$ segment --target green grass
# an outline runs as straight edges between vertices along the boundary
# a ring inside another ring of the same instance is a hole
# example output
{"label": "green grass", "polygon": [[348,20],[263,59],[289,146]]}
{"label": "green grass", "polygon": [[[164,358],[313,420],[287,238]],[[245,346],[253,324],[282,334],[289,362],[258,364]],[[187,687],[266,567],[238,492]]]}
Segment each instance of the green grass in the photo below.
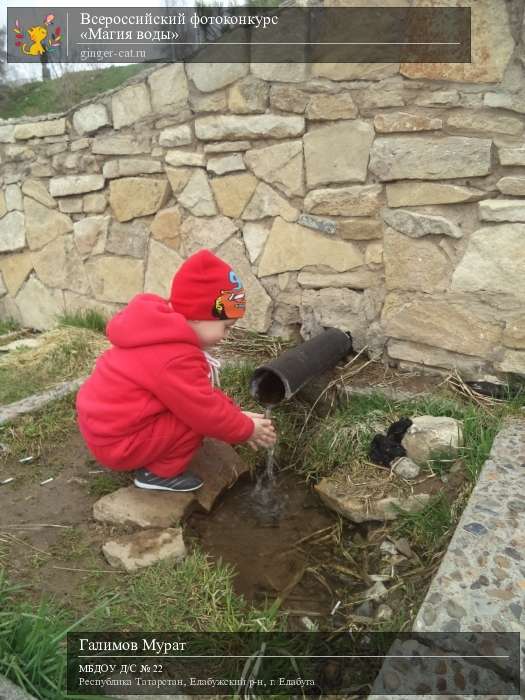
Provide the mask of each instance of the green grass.
{"label": "green grass", "polygon": [[[77,623],[71,624],[66,613],[47,601],[42,600],[36,610],[32,604],[20,598],[24,587],[11,585],[0,568],[0,599],[2,603],[0,610],[0,673],[19,686],[42,700],[62,700],[66,698],[65,686],[66,657],[64,644],[67,633],[75,628],[78,623],[82,623],[94,610]],[[106,605],[105,601],[98,605]]]}
{"label": "green grass", "polygon": [[129,476],[127,473],[125,476],[121,473],[117,472],[115,473],[104,473],[95,475],[89,482],[89,491],[90,495],[99,498],[107,494],[111,493],[125,485],[129,484]]}
{"label": "green grass", "polygon": [[90,309],[74,312],[66,313],[58,317],[60,327],[61,326],[66,326],[84,328],[104,334],[108,318],[98,311]]}
{"label": "green grass", "polygon": [[8,333],[14,331],[18,330],[20,328],[20,324],[12,318],[8,318],[6,319],[0,319],[0,335]]}
{"label": "green grass", "polygon": [[398,508],[399,517],[394,526],[395,535],[408,537],[413,544],[420,546],[424,555],[435,551],[449,532],[453,524],[453,516],[450,504],[442,492],[429,500],[429,501],[421,511],[411,513]]}
{"label": "green grass", "polygon": [[33,116],[64,111],[74,106],[81,101],[117,87],[146,68],[151,68],[151,64],[132,64],[124,66],[114,66],[97,70],[70,72],[59,78],[43,81],[36,81],[18,86],[3,87],[0,103],[0,119],[27,116]]}
{"label": "green grass", "polygon": [[22,348],[11,352],[0,360],[0,405],[14,402],[50,387],[62,381],[74,379],[89,373],[103,346],[103,342],[98,333],[69,329],[66,331],[54,331],[47,336],[46,345],[33,349]]}

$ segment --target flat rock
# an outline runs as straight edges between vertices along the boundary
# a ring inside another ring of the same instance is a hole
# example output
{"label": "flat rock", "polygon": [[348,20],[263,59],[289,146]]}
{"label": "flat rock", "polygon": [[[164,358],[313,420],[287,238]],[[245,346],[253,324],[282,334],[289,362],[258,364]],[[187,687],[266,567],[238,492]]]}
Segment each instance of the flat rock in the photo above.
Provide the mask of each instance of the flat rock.
{"label": "flat rock", "polygon": [[42,344],[43,340],[42,336],[34,338],[21,338],[0,346],[0,352],[9,352],[9,351],[27,348],[35,348]]}
{"label": "flat rock", "polygon": [[114,524],[127,525],[134,525],[144,528],[167,528],[177,525],[183,518],[187,516],[196,502],[193,493],[189,492],[173,493],[162,491],[152,491],[140,489],[134,486],[128,486],[106,495],[99,499],[93,506],[93,516],[95,520]]}
{"label": "flat rock", "polygon": [[141,568],[147,567],[164,560],[182,560],[186,554],[186,550],[182,534],[182,528],[155,529],[144,530],[128,535],[120,536],[106,542],[102,547],[103,554],[110,565],[116,568],[121,568],[129,572],[133,572]]}
{"label": "flat rock", "polygon": [[340,487],[331,478],[323,478],[314,488],[326,505],[348,519],[357,523],[376,520],[395,520],[398,516],[395,505],[410,512],[417,512],[424,508],[430,498],[429,494],[422,494],[407,496],[403,498],[389,497],[374,501],[369,501],[367,510],[366,503],[362,499],[351,497],[351,491]]}
{"label": "flat rock", "polygon": [[417,463],[421,463],[433,458],[433,454],[444,454],[455,455],[459,447],[463,445],[463,422],[447,416],[418,416],[411,418],[412,424],[408,429],[403,437],[402,444],[405,449],[409,458]]}
{"label": "flat rock", "polygon": [[178,524],[195,508],[199,506],[209,513],[223,491],[231,487],[241,475],[249,471],[249,467],[231,446],[215,439],[205,438],[201,446],[188,465],[188,469],[199,475],[204,481],[203,487],[194,492],[174,492],[146,490],[131,486],[122,488],[99,499],[93,506],[93,515],[96,520],[116,524],[129,524],[144,528],[169,528]]}

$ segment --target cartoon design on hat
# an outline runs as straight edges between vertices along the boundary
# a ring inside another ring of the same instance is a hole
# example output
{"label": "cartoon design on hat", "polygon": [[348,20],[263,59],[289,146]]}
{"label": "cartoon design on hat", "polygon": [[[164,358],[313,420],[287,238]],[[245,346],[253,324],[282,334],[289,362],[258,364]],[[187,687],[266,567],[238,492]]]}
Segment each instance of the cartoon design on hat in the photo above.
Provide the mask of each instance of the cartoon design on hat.
{"label": "cartoon design on hat", "polygon": [[234,285],[233,289],[221,290],[220,294],[215,300],[212,311],[213,315],[222,320],[226,319],[241,318],[245,312],[245,291],[242,282],[233,270],[229,270],[229,282]]}

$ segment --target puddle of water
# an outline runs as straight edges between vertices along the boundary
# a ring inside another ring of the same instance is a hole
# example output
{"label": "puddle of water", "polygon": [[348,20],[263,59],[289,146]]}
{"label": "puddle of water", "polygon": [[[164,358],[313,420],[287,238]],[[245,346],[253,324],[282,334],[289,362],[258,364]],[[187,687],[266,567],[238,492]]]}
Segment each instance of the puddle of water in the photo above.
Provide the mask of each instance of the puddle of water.
{"label": "puddle of water", "polygon": [[[233,580],[234,590],[259,605],[266,596],[272,600],[307,566],[311,565],[308,542],[298,547],[294,545],[303,538],[335,523],[335,517],[320,502],[318,497],[301,478],[287,472],[279,473],[277,468],[271,487],[262,479],[254,484],[248,477],[240,481],[223,496],[218,506],[209,515],[195,511],[185,523],[187,534],[196,538],[201,548],[215,558],[230,563],[237,572]],[[334,603],[326,589],[312,576],[306,573],[286,600],[285,609],[310,610],[326,616]],[[264,464],[259,467],[265,473]]]}

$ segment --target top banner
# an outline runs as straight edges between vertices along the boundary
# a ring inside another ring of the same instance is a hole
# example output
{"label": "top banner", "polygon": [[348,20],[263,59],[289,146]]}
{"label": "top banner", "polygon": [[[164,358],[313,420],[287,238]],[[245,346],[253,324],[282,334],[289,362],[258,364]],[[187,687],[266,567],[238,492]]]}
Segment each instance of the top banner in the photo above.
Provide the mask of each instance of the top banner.
{"label": "top banner", "polygon": [[471,59],[471,17],[469,7],[353,7],[237,7],[193,6],[195,7],[143,8],[118,7],[64,8],[8,7],[8,29],[7,54],[9,63],[59,62],[64,63],[104,62],[113,63],[166,63],[184,60],[218,63],[304,63],[319,62],[342,63],[393,63],[398,62],[437,63],[469,63]]}

